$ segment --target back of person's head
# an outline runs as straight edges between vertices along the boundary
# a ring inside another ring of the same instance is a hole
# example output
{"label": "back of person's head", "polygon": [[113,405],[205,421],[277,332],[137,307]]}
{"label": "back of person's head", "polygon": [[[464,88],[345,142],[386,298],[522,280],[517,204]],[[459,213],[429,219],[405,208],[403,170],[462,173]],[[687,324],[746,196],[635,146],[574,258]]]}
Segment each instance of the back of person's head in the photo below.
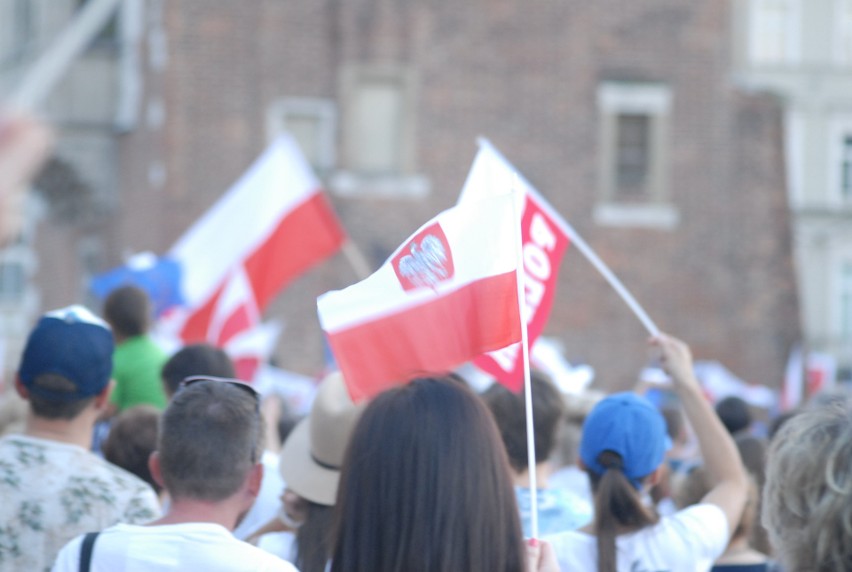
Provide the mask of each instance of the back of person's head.
{"label": "back of person's head", "polygon": [[[673,499],[680,510],[681,509],[700,503],[713,487],[713,479],[706,467],[702,465],[694,465],[685,474],[681,474],[675,483]],[[757,484],[753,476],[750,476],[747,494],[747,499],[739,522],[731,537],[732,541],[751,534],[752,529],[756,523],[756,519],[760,497]]]}
{"label": "back of person's head", "polygon": [[170,397],[176,393],[182,381],[190,376],[209,376],[225,378],[232,378],[236,375],[233,363],[229,356],[221,349],[206,343],[198,343],[185,346],[172,355],[163,366],[161,373],[166,394]]}
{"label": "back of person's head", "polygon": [[775,437],[780,430],[789,420],[801,411],[798,409],[793,409],[784,412],[774,417],[770,422],[767,432],[767,437],[770,442],[774,441]]}
{"label": "back of person's head", "polygon": [[770,541],[785,570],[823,572],[852,569],[852,471],[848,470],[852,462],[852,410],[848,403],[836,403],[822,407],[807,408],[788,420],[773,440],[768,453],[766,479],[763,494],[762,521],[769,533]]}
{"label": "back of person's head", "polygon": [[163,415],[158,442],[158,451],[163,483],[172,498],[184,498],[209,501],[221,501],[236,493],[260,458],[262,447],[262,425],[258,404],[258,397],[248,385],[212,380],[196,382],[180,389],[175,395]]}
{"label": "back of person's head", "polygon": [[598,570],[602,572],[614,572],[616,568],[615,536],[625,530],[636,530],[657,522],[657,515],[644,505],[640,493],[647,480],[663,462],[667,446],[666,424],[662,416],[648,400],[633,393],[626,392],[610,395],[599,402],[585,420],[580,447],[580,458],[589,475],[594,493],[595,509],[594,528],[598,545]]}
{"label": "back of person's head", "polygon": [[150,485],[159,493],[161,488],[152,477],[148,463],[151,453],[156,450],[160,419],[162,414],[156,407],[147,404],[134,406],[121,412],[112,420],[109,433],[102,446],[102,451],[106,460],[130,472],[139,477]]}
{"label": "back of person's head", "polygon": [[715,408],[717,415],[730,434],[734,435],[749,428],[752,422],[752,416],[749,405],[741,398],[734,396],[730,396],[721,400],[716,404]]}
{"label": "back of person's head", "polygon": [[[482,395],[496,422],[512,468],[518,474],[524,473],[528,468],[528,446],[526,430],[526,400],[524,391],[516,393],[495,382]],[[535,441],[535,455],[538,463],[546,462],[555,448],[558,429],[565,410],[561,394],[554,384],[542,374],[536,372],[531,375],[531,386]]]}
{"label": "back of person's head", "polygon": [[105,319],[111,325],[117,336],[128,338],[143,335],[148,329],[151,320],[152,306],[147,293],[139,287],[127,285],[113,290],[106,298],[103,309]]}
{"label": "back of person's head", "polygon": [[34,415],[48,419],[69,420],[76,418],[109,384],[112,372],[113,336],[106,323],[81,306],[72,306],[49,312],[42,316],[29,335],[23,351],[18,371],[18,379],[29,402]]}
{"label": "back of person's head", "polygon": [[735,438],[735,442],[744,466],[748,472],[755,487],[754,492],[750,491],[744,511],[751,513],[743,516],[742,520],[745,524],[745,530],[749,535],[750,545],[764,554],[771,554],[771,548],[766,530],[756,517],[759,512],[763,487],[765,482],[766,460],[767,445],[765,440],[745,433]]}
{"label": "back of person's head", "polygon": [[683,443],[686,439],[686,426],[683,413],[679,407],[673,406],[666,406],[661,409],[661,413],[665,421],[667,433],[673,444],[678,443]]}
{"label": "back of person's head", "polygon": [[462,383],[448,378],[422,378],[379,395],[367,406],[354,431],[346,455],[338,491],[332,571],[379,572],[405,570],[411,572],[510,572],[524,570],[524,552],[520,523],[506,455],[491,414],[479,398]]}
{"label": "back of person's head", "polygon": [[766,444],[763,439],[750,435],[740,435],[734,440],[744,465],[746,469],[756,481],[759,486],[762,486],[765,480],[766,448]]}

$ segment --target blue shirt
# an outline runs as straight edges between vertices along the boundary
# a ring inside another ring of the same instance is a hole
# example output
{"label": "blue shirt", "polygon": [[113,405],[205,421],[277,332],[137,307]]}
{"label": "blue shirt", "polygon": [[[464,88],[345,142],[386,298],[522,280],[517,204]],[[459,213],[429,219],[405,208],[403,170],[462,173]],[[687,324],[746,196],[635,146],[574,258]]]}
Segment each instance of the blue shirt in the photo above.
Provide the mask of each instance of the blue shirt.
{"label": "blue shirt", "polygon": [[[539,537],[569,530],[575,530],[591,522],[593,514],[593,508],[589,502],[569,490],[553,488],[555,489],[541,489],[537,490]],[[531,504],[532,500],[529,488],[515,487],[516,496],[519,509],[524,536],[529,538],[531,534]]]}

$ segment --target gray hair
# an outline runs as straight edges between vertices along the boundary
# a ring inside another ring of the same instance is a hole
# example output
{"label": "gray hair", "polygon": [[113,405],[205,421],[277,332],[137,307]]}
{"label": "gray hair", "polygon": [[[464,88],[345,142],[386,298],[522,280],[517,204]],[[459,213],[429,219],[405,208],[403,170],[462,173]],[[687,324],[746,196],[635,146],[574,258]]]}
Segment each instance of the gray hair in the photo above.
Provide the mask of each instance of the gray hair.
{"label": "gray hair", "polygon": [[178,391],[163,415],[158,442],[161,470],[165,487],[172,497],[212,501],[223,500],[235,494],[259,459],[262,448],[262,425],[257,400],[249,392],[222,381],[205,381],[188,386]]}
{"label": "gray hair", "polygon": [[774,440],[769,451],[763,499],[762,521],[769,534],[771,542],[785,566],[785,570],[817,572],[852,569],[852,488],[852,409],[849,402],[835,402],[824,406],[806,409],[786,422]]}

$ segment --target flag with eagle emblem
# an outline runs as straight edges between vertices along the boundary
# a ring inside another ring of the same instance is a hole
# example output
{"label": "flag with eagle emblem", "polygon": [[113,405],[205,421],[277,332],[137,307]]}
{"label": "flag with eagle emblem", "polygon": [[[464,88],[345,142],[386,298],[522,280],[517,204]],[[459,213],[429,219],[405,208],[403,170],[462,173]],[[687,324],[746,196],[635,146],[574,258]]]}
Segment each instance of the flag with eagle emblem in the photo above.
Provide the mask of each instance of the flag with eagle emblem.
{"label": "flag with eagle emblem", "polygon": [[418,376],[446,372],[479,355],[521,341],[521,328],[517,271],[520,240],[519,216],[520,197],[516,192],[477,201],[468,201],[443,212],[420,228],[370,277],[343,290],[328,292],[318,299],[319,319],[353,399],[358,400],[370,397],[387,388]]}

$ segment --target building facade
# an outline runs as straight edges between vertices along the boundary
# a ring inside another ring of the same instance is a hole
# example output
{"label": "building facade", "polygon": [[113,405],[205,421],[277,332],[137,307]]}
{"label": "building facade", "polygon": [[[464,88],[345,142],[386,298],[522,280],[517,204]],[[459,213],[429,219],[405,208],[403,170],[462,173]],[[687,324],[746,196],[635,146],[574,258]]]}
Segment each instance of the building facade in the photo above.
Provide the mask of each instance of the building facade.
{"label": "building facade", "polygon": [[751,0],[736,4],[737,47],[736,74],[738,83],[746,88],[770,91],[780,96],[784,106],[789,202],[793,216],[795,249],[805,345],[809,350],[830,355],[836,363],[838,379],[852,382],[852,0]]}
{"label": "building facade", "polygon": [[[294,132],[323,180],[346,229],[374,267],[422,223],[455,203],[481,135],[490,139],[598,252],[661,328],[689,340],[698,358],[717,359],[745,380],[778,386],[790,348],[799,338],[799,319],[786,195],[782,107],[776,97],[739,88],[733,74],[735,29],[731,3],[706,0],[686,3],[675,0],[525,3],[518,0],[477,0],[456,5],[392,0],[313,1],[137,0],[115,25],[121,41],[113,59],[118,90],[111,94],[110,109],[126,110],[125,123],[98,131],[110,141],[101,176],[115,178],[96,182],[103,213],[68,225],[42,217],[35,243],[39,264],[32,277],[44,308],[85,296],[85,275],[117,265],[129,252],[163,252],[219,197],[281,128]],[[649,360],[642,325],[578,252],[568,248],[547,333],[563,342],[568,359],[594,365],[602,388],[627,388]],[[303,276],[279,296],[267,313],[287,323],[275,357],[282,366],[306,373],[322,369],[324,348],[315,312],[315,296],[357,280],[343,255]]]}

